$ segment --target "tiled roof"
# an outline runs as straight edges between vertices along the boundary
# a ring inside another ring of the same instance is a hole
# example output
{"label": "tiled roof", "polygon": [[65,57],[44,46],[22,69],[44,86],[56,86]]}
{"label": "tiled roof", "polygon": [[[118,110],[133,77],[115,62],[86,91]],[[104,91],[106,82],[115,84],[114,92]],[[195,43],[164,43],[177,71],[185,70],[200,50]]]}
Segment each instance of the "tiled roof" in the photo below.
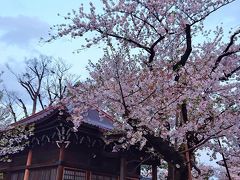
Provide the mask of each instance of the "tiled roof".
{"label": "tiled roof", "polygon": [[102,129],[111,130],[113,129],[113,123],[112,119],[109,118],[109,116],[105,116],[105,114],[102,118],[101,116],[100,118],[99,111],[94,109],[93,110],[89,110],[86,114],[86,115],[83,121],[84,122],[91,125],[95,126]]}
{"label": "tiled roof", "polygon": [[51,106],[47,108],[32,115],[28,117],[24,118],[20,120],[15,123],[11,124],[14,126],[15,125],[23,125],[32,123],[37,122],[37,121],[42,119],[54,113],[55,111],[55,113],[58,112],[58,109],[54,107]]}
{"label": "tiled roof", "polygon": [[[113,129],[113,122],[111,117],[105,113],[103,112],[100,114],[104,114],[104,117],[100,117],[99,112],[98,110],[92,109],[91,109],[84,115],[84,119],[83,122],[90,125],[94,126],[103,130],[109,130]],[[58,111],[60,110],[56,107],[53,107],[51,106],[35,114],[21,120],[11,125],[14,125],[12,126],[19,125],[24,125],[32,123],[35,123],[47,117],[52,115],[52,114],[60,112]]]}

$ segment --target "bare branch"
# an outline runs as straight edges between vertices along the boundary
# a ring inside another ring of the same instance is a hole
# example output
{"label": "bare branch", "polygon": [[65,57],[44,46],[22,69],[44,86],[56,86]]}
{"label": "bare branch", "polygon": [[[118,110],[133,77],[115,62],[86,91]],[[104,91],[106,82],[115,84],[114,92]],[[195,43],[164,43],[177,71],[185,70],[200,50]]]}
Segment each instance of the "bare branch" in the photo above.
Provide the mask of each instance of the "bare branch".
{"label": "bare branch", "polygon": [[24,102],[23,103],[22,99],[19,98],[18,101],[20,102],[22,109],[23,107],[25,117],[28,117],[28,114],[27,109]]}

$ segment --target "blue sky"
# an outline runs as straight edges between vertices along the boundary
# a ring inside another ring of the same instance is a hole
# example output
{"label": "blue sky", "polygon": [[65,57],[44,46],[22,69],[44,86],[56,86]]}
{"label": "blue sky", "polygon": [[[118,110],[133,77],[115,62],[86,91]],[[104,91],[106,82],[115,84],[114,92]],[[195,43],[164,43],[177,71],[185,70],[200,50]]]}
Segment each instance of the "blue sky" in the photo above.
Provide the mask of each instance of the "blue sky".
{"label": "blue sky", "polygon": [[[90,48],[92,49],[82,51],[78,54],[72,52],[80,48],[81,40],[62,39],[49,43],[38,43],[41,37],[48,37],[49,28],[55,24],[64,23],[65,21],[63,17],[65,15],[73,9],[77,10],[81,2],[88,7],[89,0],[13,0],[0,0],[0,71],[2,70],[6,71],[5,64],[8,63],[15,70],[19,71],[23,70],[25,58],[37,57],[40,54],[63,58],[68,63],[73,65],[72,72],[79,75],[83,78],[87,77],[87,72],[85,69],[89,59],[96,61],[98,59],[102,56],[102,48],[96,47]],[[240,0],[236,0],[236,1],[213,14],[209,16],[205,22],[207,28],[210,29],[218,25],[222,22],[226,32],[232,27],[235,29],[240,26]],[[20,90],[11,74],[5,72],[3,78],[7,87]],[[93,0],[96,6],[100,5],[100,0]],[[58,13],[63,16],[57,16]]]}
{"label": "blue sky", "polygon": [[[72,52],[80,47],[80,39],[74,41],[69,39],[63,39],[55,41],[51,43],[39,43],[40,37],[47,37],[50,26],[64,22],[64,18],[56,15],[59,13],[63,16],[65,15],[73,9],[77,9],[81,3],[88,5],[89,0],[41,0],[36,1],[30,0],[0,0],[1,7],[0,16],[0,69],[4,69],[3,64],[8,63],[13,66],[18,65],[19,71],[23,66],[24,57],[32,57],[41,54],[64,58],[68,62],[73,65],[72,71],[85,77],[86,75],[85,67],[89,58],[90,59],[96,60],[101,57],[102,52],[101,48],[96,47],[89,50],[82,51],[78,54],[73,54]],[[225,28],[228,29],[231,27],[235,28],[240,25],[240,0],[237,1],[227,6],[209,17],[206,22],[206,27],[210,28],[214,27],[222,22]],[[100,0],[92,0],[97,6]]]}
{"label": "blue sky", "polygon": [[63,16],[65,15],[73,9],[77,9],[81,3],[85,2],[87,6],[88,0],[81,1],[77,0],[43,0],[39,1],[23,0],[0,0],[1,7],[0,16],[0,70],[4,69],[4,64],[8,63],[12,66],[17,65],[19,70],[23,68],[23,62],[25,58],[36,56],[40,54],[49,55],[55,57],[61,57],[71,64],[73,64],[72,71],[85,77],[86,75],[85,67],[87,64],[88,59],[97,59],[102,56],[100,48],[94,48],[94,50],[86,50],[82,51],[78,54],[71,53],[80,47],[78,40],[74,42],[68,39],[63,39],[48,43],[39,43],[40,38],[43,37],[47,38],[50,26],[53,26],[54,24],[63,23],[64,21],[63,17],[56,15],[59,13]]}

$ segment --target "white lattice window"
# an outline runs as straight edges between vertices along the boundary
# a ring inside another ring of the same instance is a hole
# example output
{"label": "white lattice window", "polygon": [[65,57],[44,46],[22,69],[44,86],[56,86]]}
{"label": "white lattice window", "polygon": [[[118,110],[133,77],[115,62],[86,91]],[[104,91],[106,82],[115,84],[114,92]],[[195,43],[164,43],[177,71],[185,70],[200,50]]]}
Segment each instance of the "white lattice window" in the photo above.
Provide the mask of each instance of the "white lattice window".
{"label": "white lattice window", "polygon": [[117,177],[109,175],[104,175],[96,174],[92,174],[92,176],[91,180],[117,180]]}
{"label": "white lattice window", "polygon": [[81,170],[71,169],[64,169],[64,175],[63,180],[86,180],[86,172]]}

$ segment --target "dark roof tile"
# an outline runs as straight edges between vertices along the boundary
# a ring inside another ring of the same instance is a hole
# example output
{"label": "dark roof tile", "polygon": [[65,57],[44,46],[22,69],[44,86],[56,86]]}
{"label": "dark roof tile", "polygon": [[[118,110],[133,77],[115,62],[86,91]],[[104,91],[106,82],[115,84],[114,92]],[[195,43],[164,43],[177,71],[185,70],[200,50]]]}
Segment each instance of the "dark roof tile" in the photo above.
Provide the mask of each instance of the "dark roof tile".
{"label": "dark roof tile", "polygon": [[[104,116],[105,117],[100,117],[100,112],[101,111],[93,109],[91,110],[89,110],[84,116],[84,118],[83,122],[90,125],[94,126],[103,130],[112,130],[113,128],[113,122],[111,117],[105,113],[103,112],[101,112]],[[30,124],[31,123],[35,123],[59,111],[60,110],[56,107],[51,106],[35,114],[21,120],[17,122],[12,124],[13,126]]]}

